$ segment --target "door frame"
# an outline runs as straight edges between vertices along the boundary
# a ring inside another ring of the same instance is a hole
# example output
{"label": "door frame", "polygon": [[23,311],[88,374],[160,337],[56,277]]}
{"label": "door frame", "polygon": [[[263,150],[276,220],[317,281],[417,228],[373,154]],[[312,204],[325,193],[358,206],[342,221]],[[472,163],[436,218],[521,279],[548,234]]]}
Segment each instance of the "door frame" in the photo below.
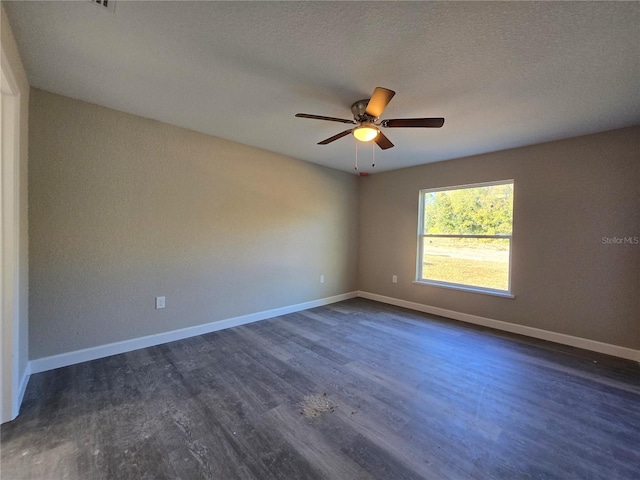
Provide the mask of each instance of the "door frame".
{"label": "door frame", "polygon": [[0,280],[0,308],[1,312],[0,339],[0,383],[1,387],[0,402],[0,424],[12,420],[18,415],[21,401],[19,364],[20,274],[19,268],[20,242],[19,236],[20,228],[20,107],[21,93],[3,47],[0,53],[1,77],[1,104],[0,127],[1,134],[0,189],[1,230],[0,237],[0,262],[2,269]]}

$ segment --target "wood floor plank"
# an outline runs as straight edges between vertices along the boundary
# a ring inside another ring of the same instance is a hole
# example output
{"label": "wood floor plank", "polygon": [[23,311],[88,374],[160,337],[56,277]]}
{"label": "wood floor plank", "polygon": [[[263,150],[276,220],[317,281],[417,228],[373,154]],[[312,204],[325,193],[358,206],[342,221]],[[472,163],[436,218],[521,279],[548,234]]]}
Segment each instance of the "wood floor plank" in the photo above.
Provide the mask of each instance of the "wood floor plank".
{"label": "wood floor plank", "polygon": [[638,480],[640,469],[640,367],[638,363],[437,317],[363,299],[354,299],[223,331],[32,375],[19,418],[2,426],[0,460],[2,479],[133,479],[362,480],[575,479]]}

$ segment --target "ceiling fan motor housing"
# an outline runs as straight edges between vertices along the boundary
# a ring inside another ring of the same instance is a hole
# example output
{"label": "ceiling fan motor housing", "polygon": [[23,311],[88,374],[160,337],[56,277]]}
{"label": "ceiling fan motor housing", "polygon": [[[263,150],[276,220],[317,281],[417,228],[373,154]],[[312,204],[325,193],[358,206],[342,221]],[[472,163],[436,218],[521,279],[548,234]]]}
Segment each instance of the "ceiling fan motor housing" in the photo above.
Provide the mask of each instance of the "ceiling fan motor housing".
{"label": "ceiling fan motor housing", "polygon": [[352,104],[351,109],[355,120],[360,123],[372,123],[378,119],[369,115],[365,113],[367,107],[370,99],[363,99],[356,102]]}

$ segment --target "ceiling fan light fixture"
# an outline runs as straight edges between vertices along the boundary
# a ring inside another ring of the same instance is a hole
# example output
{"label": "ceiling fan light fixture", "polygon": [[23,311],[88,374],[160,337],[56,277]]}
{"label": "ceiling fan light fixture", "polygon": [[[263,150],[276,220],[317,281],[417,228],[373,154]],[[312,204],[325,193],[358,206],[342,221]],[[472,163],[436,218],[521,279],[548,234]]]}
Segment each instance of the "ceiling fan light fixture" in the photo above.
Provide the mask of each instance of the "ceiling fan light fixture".
{"label": "ceiling fan light fixture", "polygon": [[381,150],[386,150],[395,146],[380,129],[404,127],[417,128],[439,128],[443,126],[445,119],[440,117],[436,118],[407,118],[379,120],[382,113],[395,94],[392,90],[381,87],[376,87],[370,99],[357,100],[351,107],[354,120],[301,113],[295,113],[295,117],[351,124],[355,126],[330,137],[319,142],[318,145],[327,145],[352,133],[355,139],[361,142],[369,142],[373,140]]}
{"label": "ceiling fan light fixture", "polygon": [[379,132],[378,128],[372,125],[362,125],[353,129],[353,136],[358,140],[363,142],[367,142],[373,140],[377,136]]}

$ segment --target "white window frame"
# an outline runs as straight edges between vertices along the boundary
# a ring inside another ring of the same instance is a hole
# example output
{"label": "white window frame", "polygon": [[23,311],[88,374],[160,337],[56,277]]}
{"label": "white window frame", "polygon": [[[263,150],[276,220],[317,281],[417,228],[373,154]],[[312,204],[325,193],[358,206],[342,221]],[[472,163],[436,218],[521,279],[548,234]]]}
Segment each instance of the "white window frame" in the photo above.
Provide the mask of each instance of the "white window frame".
{"label": "white window frame", "polygon": [[[474,293],[478,293],[510,298],[515,298],[511,291],[513,242],[512,243],[513,229],[510,235],[501,234],[497,235],[437,234],[425,234],[424,229],[425,211],[424,213],[425,199],[425,195],[431,193],[445,191],[459,190],[469,188],[478,188],[490,186],[504,185],[511,184],[515,192],[515,183],[513,179],[504,180],[471,184],[424,189],[419,190],[418,226],[417,237],[416,278],[413,283],[465,291]],[[456,238],[499,239],[508,239],[509,245],[508,286],[507,290],[494,289],[486,287],[435,280],[423,277],[424,250],[425,238]],[[513,223],[513,210],[512,212],[512,225]]]}

